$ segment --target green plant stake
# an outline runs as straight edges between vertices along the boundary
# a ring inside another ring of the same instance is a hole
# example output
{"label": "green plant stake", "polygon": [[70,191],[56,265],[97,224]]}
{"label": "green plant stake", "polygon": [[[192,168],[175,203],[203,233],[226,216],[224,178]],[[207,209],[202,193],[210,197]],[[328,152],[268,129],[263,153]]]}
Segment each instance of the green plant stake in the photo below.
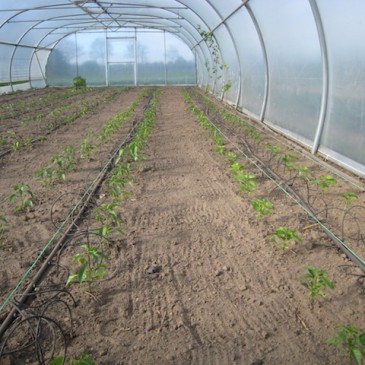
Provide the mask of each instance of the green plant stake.
{"label": "green plant stake", "polygon": [[258,212],[260,218],[270,214],[272,213],[274,209],[275,209],[273,204],[266,199],[261,199],[257,198],[251,202],[253,209],[257,212]]}
{"label": "green plant stake", "polygon": [[13,187],[14,192],[8,196],[8,200],[11,201],[18,200],[18,205],[16,205],[16,212],[23,212],[30,208],[32,208],[34,205],[35,198],[33,192],[32,192],[27,184],[23,182],[16,183]]}
{"label": "green plant stake", "polygon": [[293,229],[285,227],[278,227],[271,233],[272,239],[274,243],[279,244],[283,252],[283,253],[288,249],[290,240],[291,241],[301,241],[302,239],[295,229]]}
{"label": "green plant stake", "polygon": [[103,252],[98,250],[97,248],[93,247],[88,244],[81,245],[82,250],[83,248],[84,253],[78,253],[74,255],[73,259],[73,263],[79,265],[78,270],[74,273],[70,274],[67,280],[66,285],[70,285],[75,279],[80,283],[87,282],[89,287],[89,291],[92,292],[92,284],[94,281],[102,279],[104,277],[107,266],[103,261],[109,259]]}
{"label": "green plant stake", "polygon": [[365,330],[356,327],[351,325],[338,324],[337,336],[327,339],[327,343],[331,345],[335,345],[340,346],[345,349],[349,357],[350,361],[355,363],[357,365],[362,365],[365,354]]}
{"label": "green plant stake", "polygon": [[324,270],[314,266],[309,265],[305,267],[308,272],[300,277],[300,281],[302,285],[308,289],[308,293],[310,298],[310,304],[312,309],[315,298],[319,296],[323,297],[327,296],[324,290],[326,288],[335,289],[335,283],[329,278],[327,273]]}

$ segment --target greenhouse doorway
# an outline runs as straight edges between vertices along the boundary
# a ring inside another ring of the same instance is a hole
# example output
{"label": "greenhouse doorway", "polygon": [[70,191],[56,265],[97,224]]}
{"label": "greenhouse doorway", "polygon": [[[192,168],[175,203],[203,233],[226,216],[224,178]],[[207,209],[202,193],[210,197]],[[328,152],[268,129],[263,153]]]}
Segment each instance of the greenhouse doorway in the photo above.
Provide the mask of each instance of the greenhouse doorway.
{"label": "greenhouse doorway", "polygon": [[136,51],[136,37],[112,37],[108,36],[106,39],[106,77],[107,85],[110,86],[136,85],[137,83]]}

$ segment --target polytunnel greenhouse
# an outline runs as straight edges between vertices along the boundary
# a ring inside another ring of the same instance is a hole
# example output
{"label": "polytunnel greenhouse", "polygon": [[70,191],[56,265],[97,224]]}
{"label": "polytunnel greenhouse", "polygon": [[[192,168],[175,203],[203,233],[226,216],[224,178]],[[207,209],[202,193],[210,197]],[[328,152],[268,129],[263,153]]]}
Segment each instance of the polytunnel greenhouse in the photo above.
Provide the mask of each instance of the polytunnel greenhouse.
{"label": "polytunnel greenhouse", "polygon": [[365,30],[365,2],[358,0],[195,0],[0,0],[0,364],[67,364],[256,365],[365,363],[365,229],[365,153],[365,52],[362,47]]}

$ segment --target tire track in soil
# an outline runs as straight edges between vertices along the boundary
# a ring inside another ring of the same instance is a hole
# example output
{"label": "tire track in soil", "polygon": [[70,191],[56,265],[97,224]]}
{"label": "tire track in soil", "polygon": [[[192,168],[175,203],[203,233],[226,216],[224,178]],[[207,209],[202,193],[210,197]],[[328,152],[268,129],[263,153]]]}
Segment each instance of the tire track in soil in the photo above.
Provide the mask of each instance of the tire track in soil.
{"label": "tire track in soil", "polygon": [[[91,347],[101,355],[100,364],[220,364],[251,364],[255,363],[280,364],[298,363],[323,364],[328,360],[313,350],[317,345],[309,333],[305,333],[296,316],[296,297],[299,291],[281,279],[286,269],[270,250],[265,249],[264,223],[250,224],[254,216],[247,201],[238,196],[236,186],[229,177],[226,166],[214,152],[214,147],[206,132],[199,127],[191,116],[177,88],[165,88],[162,93],[160,110],[145,152],[146,158],[137,169],[133,196],[124,202],[121,213],[125,221],[126,243],[121,252],[121,267],[119,275],[105,284],[99,293],[103,303],[93,308],[93,328],[102,338],[90,339],[86,330],[75,339],[79,344],[92,342]],[[145,271],[153,262],[161,266],[161,273],[148,275]]]}

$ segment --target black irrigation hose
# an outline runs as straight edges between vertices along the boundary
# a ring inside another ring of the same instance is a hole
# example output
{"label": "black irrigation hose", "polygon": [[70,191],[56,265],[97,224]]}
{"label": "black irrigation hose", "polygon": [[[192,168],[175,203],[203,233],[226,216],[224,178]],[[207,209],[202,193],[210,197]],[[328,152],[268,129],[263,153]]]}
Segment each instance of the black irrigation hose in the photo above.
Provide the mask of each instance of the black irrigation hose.
{"label": "black irrigation hose", "polygon": [[[243,138],[241,142],[246,148],[248,154],[244,153],[249,159],[253,159],[254,165],[260,169],[267,177],[273,181],[287,193],[316,223],[318,223],[326,234],[335,244],[339,248],[365,273],[365,262],[360,258],[338,237],[320,220],[317,217],[311,206],[307,204],[300,194],[299,194],[286,183],[285,180],[278,175],[254,153],[245,140]],[[238,137],[233,129],[226,126],[219,118],[219,121],[214,121],[221,126],[232,135]],[[227,136],[218,128],[216,124],[211,121],[210,122],[219,132],[222,136],[229,140]],[[361,238],[363,242],[363,238],[361,234]]]}
{"label": "black irrigation hose", "polygon": [[[61,249],[65,247],[65,243],[75,234],[75,228],[79,220],[82,219],[84,213],[87,209],[91,200],[99,189],[102,183],[111,169],[118,155],[118,151],[130,142],[133,138],[139,124],[143,119],[142,117],[139,121],[134,120],[131,128],[123,142],[117,146],[111,154],[111,156],[108,162],[104,167],[103,171],[94,182],[94,186],[89,187],[89,191],[84,201],[75,209],[76,213],[72,221],[68,226],[64,234],[60,237],[52,250],[45,259],[43,263],[21,296],[18,302],[20,307],[26,305],[31,297],[33,297],[34,290],[43,279],[49,268],[51,266],[53,257],[57,255]],[[0,327],[0,340],[2,339],[4,334],[19,313],[18,308],[13,307],[10,311]],[[154,93],[154,89],[152,89],[148,96],[144,110],[147,109],[152,99]]]}
{"label": "black irrigation hose", "polygon": [[[27,348],[35,344],[36,352],[36,356],[40,365],[46,365],[42,351],[42,347],[40,343],[41,326],[41,322],[44,321],[46,322],[48,326],[54,325],[60,333],[63,340],[63,358],[65,359],[67,351],[66,337],[60,325],[54,320],[48,317],[36,315],[33,315],[28,317],[24,318],[13,327],[5,337],[4,342],[0,349],[0,355],[8,355],[19,351],[19,348],[11,351],[5,352],[5,347],[12,334],[20,327],[24,324],[28,325],[32,335],[31,341],[24,345],[20,350]],[[54,328],[50,327],[53,333],[51,344],[52,342],[53,356],[55,347],[55,335]],[[36,329],[31,324],[31,320],[36,320]]]}

